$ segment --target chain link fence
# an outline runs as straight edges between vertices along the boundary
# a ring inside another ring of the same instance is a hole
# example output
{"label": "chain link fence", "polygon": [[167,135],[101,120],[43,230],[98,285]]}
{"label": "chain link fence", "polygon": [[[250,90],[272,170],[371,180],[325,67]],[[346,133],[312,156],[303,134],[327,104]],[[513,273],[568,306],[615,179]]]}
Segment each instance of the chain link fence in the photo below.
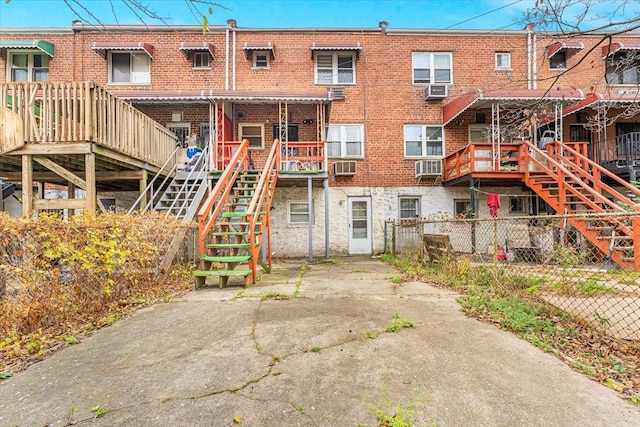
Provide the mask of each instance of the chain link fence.
{"label": "chain link fence", "polygon": [[593,214],[476,219],[424,219],[385,223],[385,247],[389,253],[418,256],[422,262],[437,265],[452,261],[468,263],[471,274],[480,270],[491,272],[494,284],[509,289],[518,295],[548,303],[617,338],[640,341],[640,252],[640,220],[637,213],[599,215]]}

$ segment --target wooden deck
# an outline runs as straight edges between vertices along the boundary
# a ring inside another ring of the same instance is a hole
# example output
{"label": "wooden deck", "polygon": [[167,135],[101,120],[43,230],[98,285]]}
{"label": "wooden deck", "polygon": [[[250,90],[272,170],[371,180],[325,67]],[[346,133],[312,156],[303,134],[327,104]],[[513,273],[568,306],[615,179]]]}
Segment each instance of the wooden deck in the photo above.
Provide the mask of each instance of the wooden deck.
{"label": "wooden deck", "polygon": [[[37,82],[33,83],[0,83],[0,106],[4,125],[0,131],[0,175],[10,181],[22,182],[23,194],[23,214],[28,215],[40,209],[85,209],[93,212],[99,205],[96,199],[96,191],[138,190],[145,187],[148,175],[157,173],[164,164],[169,171],[175,163],[174,153],[177,139],[173,133],[93,82]],[[51,200],[38,199],[31,191],[35,182],[58,184],[84,189],[88,199],[78,200],[63,199]],[[22,129],[22,134],[16,137],[16,129]]]}

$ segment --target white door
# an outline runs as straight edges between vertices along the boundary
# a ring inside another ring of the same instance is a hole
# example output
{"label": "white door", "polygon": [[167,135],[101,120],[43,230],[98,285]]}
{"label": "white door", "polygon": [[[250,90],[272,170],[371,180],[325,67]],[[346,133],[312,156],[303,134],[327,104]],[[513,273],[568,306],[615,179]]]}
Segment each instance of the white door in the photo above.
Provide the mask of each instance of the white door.
{"label": "white door", "polygon": [[350,197],[348,200],[348,226],[349,230],[348,245],[348,250],[349,254],[370,254],[372,250],[371,223],[371,201],[370,197]]}

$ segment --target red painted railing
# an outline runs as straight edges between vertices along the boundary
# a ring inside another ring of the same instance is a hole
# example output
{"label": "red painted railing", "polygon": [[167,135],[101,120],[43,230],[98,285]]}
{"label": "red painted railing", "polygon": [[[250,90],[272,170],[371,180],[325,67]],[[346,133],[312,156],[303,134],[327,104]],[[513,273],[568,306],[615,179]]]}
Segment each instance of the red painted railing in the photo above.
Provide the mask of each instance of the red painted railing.
{"label": "red painted railing", "polygon": [[325,156],[326,156],[325,141],[317,141],[303,142],[295,141],[297,142],[280,143],[281,151],[280,155],[281,159],[279,163],[280,171],[285,173],[302,171],[311,172],[318,172],[325,171],[327,162]]}

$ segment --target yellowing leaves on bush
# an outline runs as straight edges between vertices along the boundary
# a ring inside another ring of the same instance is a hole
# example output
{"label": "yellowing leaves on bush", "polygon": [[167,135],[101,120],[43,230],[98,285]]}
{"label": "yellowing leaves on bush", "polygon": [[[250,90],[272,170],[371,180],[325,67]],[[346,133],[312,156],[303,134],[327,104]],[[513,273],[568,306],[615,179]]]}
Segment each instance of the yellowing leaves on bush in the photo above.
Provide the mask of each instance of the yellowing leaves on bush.
{"label": "yellowing leaves on bush", "polygon": [[184,290],[189,281],[185,268],[180,270],[184,274],[160,276],[158,266],[162,256],[182,223],[154,213],[130,216],[111,213],[97,216],[83,215],[64,220],[53,214],[45,214],[33,219],[14,218],[0,211],[0,337],[7,337],[0,347],[0,372],[14,365],[27,355],[44,354],[50,346],[66,342],[58,337],[103,323],[101,319],[120,314],[132,309],[121,301],[152,301]]}

